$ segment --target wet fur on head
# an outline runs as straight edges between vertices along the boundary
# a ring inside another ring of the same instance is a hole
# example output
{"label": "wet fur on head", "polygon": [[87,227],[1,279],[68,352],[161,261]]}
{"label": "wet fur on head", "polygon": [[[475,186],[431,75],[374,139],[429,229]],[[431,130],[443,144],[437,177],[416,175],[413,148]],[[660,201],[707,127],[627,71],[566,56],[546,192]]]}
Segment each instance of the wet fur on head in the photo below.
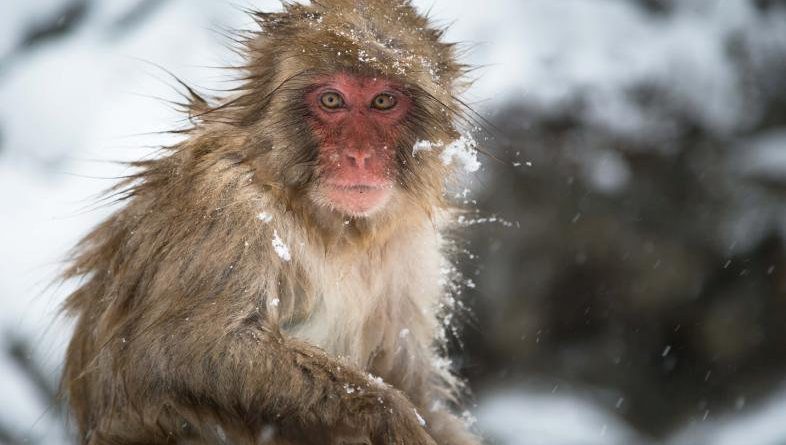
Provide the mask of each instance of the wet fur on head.
{"label": "wet fur on head", "polygon": [[310,114],[303,98],[314,78],[342,72],[370,76],[382,76],[400,83],[413,101],[414,106],[402,126],[404,130],[396,151],[399,175],[396,181],[400,188],[410,193],[414,204],[427,208],[443,206],[444,179],[451,173],[439,160],[436,153],[421,153],[415,160],[411,149],[417,140],[452,141],[459,135],[453,125],[462,108],[455,95],[464,87],[465,66],[456,63],[454,45],[441,42],[442,31],[431,27],[426,19],[415,11],[409,1],[393,0],[322,0],[308,5],[286,4],[284,12],[252,14],[262,30],[246,34],[240,43],[247,60],[243,82],[233,97],[209,108],[203,100],[195,103],[195,116],[200,117],[197,129],[220,122],[233,128],[225,130],[238,134],[245,158],[256,162],[256,169],[275,187],[295,193],[286,193],[289,198],[304,196],[300,191],[318,176],[317,146],[304,118]]}

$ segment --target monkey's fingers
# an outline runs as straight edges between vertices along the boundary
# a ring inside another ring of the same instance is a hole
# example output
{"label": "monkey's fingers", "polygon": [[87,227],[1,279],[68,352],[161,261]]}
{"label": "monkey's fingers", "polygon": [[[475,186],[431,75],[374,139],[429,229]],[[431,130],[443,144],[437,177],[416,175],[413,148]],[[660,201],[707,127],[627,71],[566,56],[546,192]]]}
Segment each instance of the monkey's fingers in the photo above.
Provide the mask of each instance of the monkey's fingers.
{"label": "monkey's fingers", "polygon": [[397,392],[394,392],[394,402],[384,415],[384,418],[379,430],[375,431],[372,442],[375,444],[418,445],[436,445],[436,442],[427,431],[425,423],[414,407],[404,396]]}

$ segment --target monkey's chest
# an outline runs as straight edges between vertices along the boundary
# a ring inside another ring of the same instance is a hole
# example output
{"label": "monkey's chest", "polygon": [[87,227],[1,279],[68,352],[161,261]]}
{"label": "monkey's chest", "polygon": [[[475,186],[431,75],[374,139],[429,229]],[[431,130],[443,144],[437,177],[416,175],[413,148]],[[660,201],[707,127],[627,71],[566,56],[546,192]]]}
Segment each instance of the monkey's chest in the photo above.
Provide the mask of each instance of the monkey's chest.
{"label": "monkey's chest", "polygon": [[[430,346],[437,330],[436,310],[442,293],[440,268],[443,260],[437,249],[421,250],[401,249],[407,254],[379,259],[359,257],[348,263],[334,262],[329,264],[315,265],[310,269],[313,294],[305,297],[312,302],[307,313],[287,329],[290,334],[320,347],[332,355],[345,358],[361,367],[367,367],[378,356],[392,357],[406,354],[414,349]],[[391,263],[384,259],[396,260]]]}
{"label": "monkey's chest", "polygon": [[441,253],[441,239],[436,231],[425,226],[421,231],[409,231],[396,236],[382,248],[326,255],[324,250],[315,249],[302,257],[301,269],[305,273],[301,280],[309,284],[303,288],[307,295],[294,295],[293,298],[307,302],[304,312],[297,317],[297,321],[285,328],[291,335],[317,345],[332,355],[345,358],[366,369],[375,358],[384,357],[394,360],[431,347],[439,329],[436,313],[442,299],[444,277],[442,271],[450,266]]}
{"label": "monkey's chest", "polygon": [[384,347],[387,338],[395,332],[400,332],[405,321],[396,316],[395,301],[408,298],[405,289],[395,285],[393,277],[374,274],[362,267],[346,267],[342,268],[327,268],[321,272],[317,285],[312,287],[314,295],[303,296],[314,302],[299,322],[289,327],[290,334],[320,347],[332,355],[346,358],[360,366],[366,366],[374,354]]}

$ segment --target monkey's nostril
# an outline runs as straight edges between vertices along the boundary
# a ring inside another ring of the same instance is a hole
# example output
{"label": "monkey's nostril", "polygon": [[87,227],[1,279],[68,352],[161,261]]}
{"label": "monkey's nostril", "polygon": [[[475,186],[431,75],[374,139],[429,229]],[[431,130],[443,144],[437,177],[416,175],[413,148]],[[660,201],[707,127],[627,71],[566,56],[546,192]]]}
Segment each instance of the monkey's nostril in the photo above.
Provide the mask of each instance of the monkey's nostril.
{"label": "monkey's nostril", "polygon": [[371,152],[367,151],[348,151],[346,154],[353,166],[360,168],[364,168],[367,160],[372,156]]}

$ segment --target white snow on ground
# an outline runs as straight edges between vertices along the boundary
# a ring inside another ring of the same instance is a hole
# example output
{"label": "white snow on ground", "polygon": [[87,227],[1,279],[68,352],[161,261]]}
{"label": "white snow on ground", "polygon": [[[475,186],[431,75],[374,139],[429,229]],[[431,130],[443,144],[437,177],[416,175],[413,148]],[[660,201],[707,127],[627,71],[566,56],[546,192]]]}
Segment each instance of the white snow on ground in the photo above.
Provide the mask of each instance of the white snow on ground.
{"label": "white snow on ground", "polygon": [[[0,168],[0,330],[26,334],[39,342],[35,354],[55,372],[70,330],[67,322],[53,321],[57,306],[72,285],[46,287],[54,280],[69,247],[112,209],[93,205],[96,196],[113,183],[109,178],[123,174],[125,169],[108,161],[135,159],[151,153],[146,147],[171,142],[171,137],[147,133],[178,127],[181,117],[155,98],[177,99],[166,74],[142,60],[159,64],[199,87],[222,88],[228,86],[226,74],[208,66],[225,66],[234,60],[219,32],[225,28],[249,27],[252,21],[232,5],[252,5],[270,9],[280,7],[278,1],[165,0],[139,27],[118,36],[111,26],[142,0],[95,1],[83,23],[69,37],[42,44],[24,54],[15,51],[30,25],[46,22],[65,6],[68,0],[4,0],[0,8]],[[677,2],[685,10],[672,18],[652,19],[624,1],[546,0],[416,0],[417,4],[443,23],[456,20],[448,35],[451,40],[477,43],[469,54],[470,62],[487,66],[468,96],[481,110],[524,96],[547,105],[559,105],[581,90],[589,94],[589,118],[630,134],[656,131],[621,92],[640,79],[674,83],[677,93],[708,127],[733,130],[754,113],[741,98],[720,36],[741,28],[755,18],[747,2],[700,0]],[[479,409],[480,426],[504,444],[578,445],[636,443],[625,426],[581,399],[522,393],[488,395]],[[48,437],[47,443],[64,443],[49,413],[15,365],[0,360],[0,419],[12,422],[32,437]],[[688,443],[766,445],[785,443],[786,431],[778,428],[786,407],[777,400],[769,409],[739,421],[707,423],[686,432]],[[786,27],[765,23],[753,27],[762,39],[785,39]],[[623,170],[612,183],[600,184],[611,189],[626,180]],[[759,145],[762,155],[780,157],[783,153]],[[753,429],[761,436],[738,436]]]}
{"label": "white snow on ground", "polygon": [[745,414],[726,415],[717,420],[695,424],[676,436],[668,445],[692,445],[701,444],[724,445],[783,445],[786,441],[786,390],[774,398],[772,402]]}
{"label": "white snow on ground", "polygon": [[487,399],[481,402],[477,415],[481,430],[491,438],[503,444],[522,445],[644,445],[645,441],[612,414],[605,413],[591,403],[574,396],[544,394],[533,391],[517,390],[512,391],[507,390],[489,394]]}
{"label": "white snow on ground", "polygon": [[739,404],[739,411],[715,417],[712,413],[698,418],[689,426],[666,441],[656,442],[638,435],[611,413],[605,412],[590,402],[575,395],[546,394],[526,388],[489,393],[482,400],[476,414],[482,431],[491,439],[505,445],[652,445],[659,443],[666,445],[782,445],[786,443],[786,389],[774,395],[770,402],[758,407],[746,407],[744,403]]}

